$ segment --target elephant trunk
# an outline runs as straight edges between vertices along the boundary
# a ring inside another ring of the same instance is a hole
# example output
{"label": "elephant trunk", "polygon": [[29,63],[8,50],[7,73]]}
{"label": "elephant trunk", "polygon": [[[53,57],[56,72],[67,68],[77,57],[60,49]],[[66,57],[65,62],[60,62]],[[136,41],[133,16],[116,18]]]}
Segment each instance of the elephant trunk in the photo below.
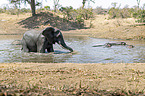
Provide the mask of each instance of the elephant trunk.
{"label": "elephant trunk", "polygon": [[70,51],[71,52],[73,52],[73,49],[66,45],[66,43],[64,41],[63,36],[57,43],[64,48]]}

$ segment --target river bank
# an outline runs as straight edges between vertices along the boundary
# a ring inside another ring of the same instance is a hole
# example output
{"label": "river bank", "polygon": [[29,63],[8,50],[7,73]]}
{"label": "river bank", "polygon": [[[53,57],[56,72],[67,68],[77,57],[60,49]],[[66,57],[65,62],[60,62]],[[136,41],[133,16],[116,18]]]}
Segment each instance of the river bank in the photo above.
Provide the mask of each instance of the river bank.
{"label": "river bank", "polygon": [[[114,64],[108,63],[109,64],[99,63],[97,64],[87,63],[82,64],[72,63],[23,63],[1,63],[0,66],[1,75],[0,76],[0,84],[1,84],[0,90],[1,90],[0,94],[2,94],[2,92],[6,94],[13,94],[11,93],[22,95],[30,94],[45,95],[43,94],[55,96],[59,94],[59,95],[63,96],[67,95],[78,95],[76,94],[88,96],[89,94],[92,95],[113,95],[118,94],[122,95],[143,94],[144,92],[145,72],[144,67],[145,69],[145,64],[143,63],[118,63]],[[5,87],[1,85],[3,85],[7,86]],[[142,93],[137,93],[140,92]]]}
{"label": "river bank", "polygon": [[[62,31],[64,34],[67,33],[79,35],[87,35],[91,37],[100,38],[111,39],[115,39],[132,40],[145,40],[145,28],[144,24],[136,24],[134,18],[120,19],[107,19],[108,17],[108,15],[96,15],[94,19],[93,20],[89,20],[85,21],[85,24],[86,28],[84,29],[79,29],[66,31]],[[38,19],[38,17],[32,18],[30,13],[24,14],[20,14],[19,16],[15,15],[10,15],[3,13],[4,14],[0,14],[0,34],[14,34],[14,35],[18,34],[22,34],[26,31],[30,29],[28,28],[27,28],[22,24],[19,23],[24,21],[26,22],[29,18],[33,20],[34,19]],[[38,24],[40,25],[35,28],[37,30],[42,30],[51,25],[44,25]],[[39,23],[38,22],[34,20],[34,22],[32,21],[29,21],[36,26],[35,23]],[[90,27],[92,28],[89,28]]]}

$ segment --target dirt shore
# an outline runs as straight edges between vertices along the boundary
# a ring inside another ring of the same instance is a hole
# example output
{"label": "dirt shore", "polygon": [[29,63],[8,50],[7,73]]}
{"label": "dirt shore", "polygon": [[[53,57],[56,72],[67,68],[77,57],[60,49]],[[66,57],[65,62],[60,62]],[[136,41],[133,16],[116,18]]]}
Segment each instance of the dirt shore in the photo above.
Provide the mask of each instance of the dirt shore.
{"label": "dirt shore", "polygon": [[[96,15],[94,19],[93,20],[89,20],[85,21],[85,26],[89,29],[81,29],[65,31],[61,31],[65,34],[66,33],[80,35],[86,35],[97,38],[115,39],[133,40],[145,40],[145,25],[143,24],[136,24],[134,18],[120,19],[112,19],[108,20],[108,15]],[[42,18],[41,16],[36,18],[32,18],[30,13],[24,14],[20,14],[19,16],[15,15],[10,15],[6,14],[2,13],[4,14],[0,14],[0,34],[22,34],[26,31],[29,30],[26,26],[30,26],[29,22],[32,24],[31,26],[36,26],[35,30],[41,30],[51,25],[45,25],[44,26],[42,22],[37,22]],[[93,28],[88,28],[91,26]],[[24,25],[23,23],[25,23],[25,26]],[[38,20],[33,20],[36,19]],[[20,23],[21,21],[21,25]],[[69,25],[68,27],[70,27]],[[33,21],[30,21],[31,20]],[[26,25],[27,24],[29,25]],[[59,25],[58,26],[59,28]]]}
{"label": "dirt shore", "polygon": [[[55,95],[74,95],[78,94],[88,96],[88,94],[105,95],[120,94],[124,95],[129,94],[139,94],[138,92],[142,92],[140,94],[144,94],[145,76],[145,63],[135,63],[131,64],[125,63],[121,63],[111,64],[113,63],[106,64],[102,63],[96,64],[89,63],[85,64],[69,63],[20,63],[1,63],[0,66],[0,83],[1,85],[5,85],[7,87],[0,87],[2,92],[8,92],[12,91],[12,92],[21,94],[25,94],[25,90],[31,90],[29,94],[35,93],[40,94],[44,93],[43,94],[49,90],[48,94]],[[35,89],[39,89],[39,91],[37,90]]]}

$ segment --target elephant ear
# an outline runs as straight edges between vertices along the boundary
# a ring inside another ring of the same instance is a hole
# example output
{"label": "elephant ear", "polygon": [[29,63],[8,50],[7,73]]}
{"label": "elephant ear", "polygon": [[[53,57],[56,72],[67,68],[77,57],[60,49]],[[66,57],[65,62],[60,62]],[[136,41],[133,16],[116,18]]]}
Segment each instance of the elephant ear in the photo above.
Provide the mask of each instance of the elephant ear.
{"label": "elephant ear", "polygon": [[52,38],[54,35],[53,36],[54,32],[55,29],[51,27],[48,27],[42,31],[42,35],[43,35],[47,38]]}

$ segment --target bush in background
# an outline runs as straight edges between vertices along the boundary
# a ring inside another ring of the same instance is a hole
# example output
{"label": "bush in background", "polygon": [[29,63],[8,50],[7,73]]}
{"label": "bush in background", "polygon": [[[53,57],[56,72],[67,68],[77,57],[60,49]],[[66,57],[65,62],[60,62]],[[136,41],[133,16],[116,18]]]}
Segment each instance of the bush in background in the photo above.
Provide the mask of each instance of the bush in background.
{"label": "bush in background", "polygon": [[101,7],[96,7],[98,8],[93,9],[93,13],[98,14],[104,14],[104,15],[108,14],[109,9],[105,9]]}
{"label": "bush in background", "polygon": [[132,13],[132,10],[129,8],[122,8],[124,9],[114,8],[114,7],[110,9],[109,12],[109,19],[120,18],[130,18]]}
{"label": "bush in background", "polygon": [[[124,8],[120,8],[120,6],[117,7],[117,3],[112,3],[112,5],[113,7],[109,9],[105,9],[101,7],[97,7],[96,9],[88,8],[84,8],[72,9],[74,8],[70,6],[68,7],[62,7],[56,12],[59,14],[63,15],[63,18],[69,21],[70,21],[70,20],[79,24],[81,25],[79,26],[83,26],[84,24],[84,20],[88,20],[89,19],[94,18],[94,14],[109,14],[109,19],[120,18],[129,18],[133,17],[137,19],[137,22],[141,22],[139,23],[145,22],[145,3],[144,6],[141,8],[139,8],[136,6],[132,8],[128,8],[127,4]],[[15,5],[12,7],[10,9],[8,5],[7,5],[2,8],[0,8],[0,13],[5,13],[13,15],[17,15],[25,13],[30,13],[31,11],[30,9],[22,8],[23,9],[17,8],[19,7]],[[37,9],[37,12],[40,12],[45,10],[45,11],[47,10],[52,11],[54,11],[50,9],[50,6],[44,6],[44,8],[41,8]]]}
{"label": "bush in background", "polygon": [[109,19],[120,18],[128,18],[133,17],[139,20],[137,20],[138,23],[142,23],[145,22],[145,3],[143,7],[144,8],[139,8],[136,6],[133,8],[128,8],[128,6],[125,7],[121,9],[121,8],[115,6],[110,9],[109,10],[108,15],[109,13]]}
{"label": "bush in background", "polygon": [[138,19],[136,21],[136,22],[141,23],[145,22],[145,12],[144,7],[141,9],[142,8],[138,8],[140,9],[136,8],[136,11],[133,12],[133,17]]}
{"label": "bush in background", "polygon": [[88,9],[83,8],[73,9],[73,7],[69,6],[71,7],[61,7],[59,10],[63,16],[63,18],[67,19],[68,20],[72,20],[83,26],[84,24],[84,20],[87,20],[94,17],[93,13],[93,9],[91,8],[86,8]]}
{"label": "bush in background", "polygon": [[0,8],[0,13],[4,13],[12,15],[17,15],[25,13],[28,13],[32,11],[29,9],[24,8],[20,9],[15,6],[14,6],[11,8],[8,7],[10,6],[5,6],[2,8]]}

